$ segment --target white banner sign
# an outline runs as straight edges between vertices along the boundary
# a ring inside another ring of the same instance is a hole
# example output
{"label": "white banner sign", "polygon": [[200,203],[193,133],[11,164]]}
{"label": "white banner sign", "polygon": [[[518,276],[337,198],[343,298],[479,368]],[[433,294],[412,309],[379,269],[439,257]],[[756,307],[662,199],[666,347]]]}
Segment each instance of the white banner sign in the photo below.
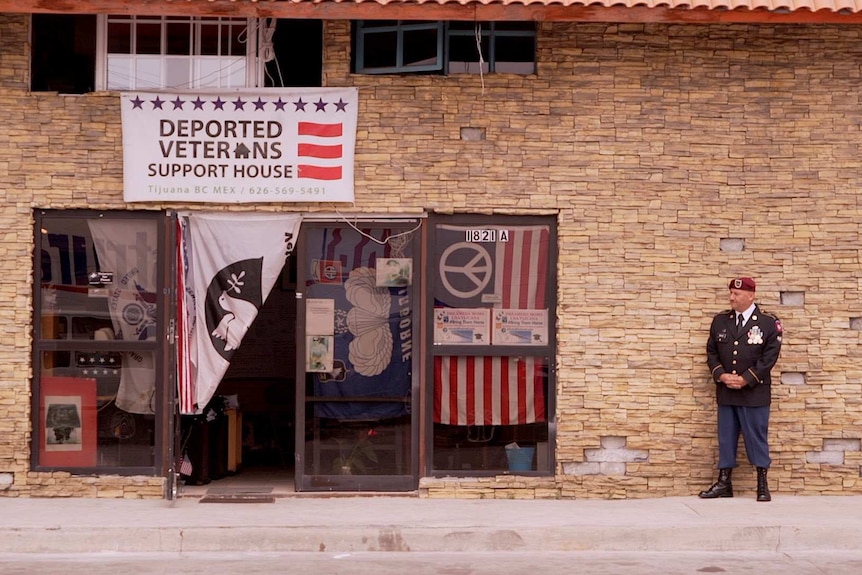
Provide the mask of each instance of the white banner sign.
{"label": "white banner sign", "polygon": [[274,90],[218,92],[124,92],[121,99],[124,155],[124,199],[129,202],[173,202],[236,203],[259,202],[352,202],[354,198],[354,155],[359,90],[354,88],[275,89]]}

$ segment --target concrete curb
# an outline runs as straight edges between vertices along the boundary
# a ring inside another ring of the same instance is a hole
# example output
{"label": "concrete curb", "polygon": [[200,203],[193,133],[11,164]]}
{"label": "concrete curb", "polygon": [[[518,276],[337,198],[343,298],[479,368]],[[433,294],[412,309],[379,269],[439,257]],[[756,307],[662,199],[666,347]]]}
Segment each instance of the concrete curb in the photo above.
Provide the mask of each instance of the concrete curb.
{"label": "concrete curb", "polygon": [[384,498],[281,499],[271,504],[201,504],[194,502],[99,500],[0,500],[0,553],[187,552],[243,551],[346,552],[375,551],[397,552],[520,551],[833,551],[858,549],[858,533],[862,532],[862,497],[797,497],[761,504],[739,498],[705,502],[694,498],[612,501],[427,500]]}

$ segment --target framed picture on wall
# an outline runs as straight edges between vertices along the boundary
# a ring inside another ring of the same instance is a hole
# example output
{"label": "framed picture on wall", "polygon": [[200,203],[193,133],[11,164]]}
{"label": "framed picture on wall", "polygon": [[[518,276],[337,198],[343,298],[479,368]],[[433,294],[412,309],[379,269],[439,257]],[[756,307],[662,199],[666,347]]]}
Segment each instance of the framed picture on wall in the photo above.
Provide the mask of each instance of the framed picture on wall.
{"label": "framed picture on wall", "polygon": [[97,435],[97,409],[96,380],[91,378],[61,377],[46,377],[41,380],[40,405],[41,439],[39,449],[39,462],[41,466],[56,467],[91,467],[96,465]]}

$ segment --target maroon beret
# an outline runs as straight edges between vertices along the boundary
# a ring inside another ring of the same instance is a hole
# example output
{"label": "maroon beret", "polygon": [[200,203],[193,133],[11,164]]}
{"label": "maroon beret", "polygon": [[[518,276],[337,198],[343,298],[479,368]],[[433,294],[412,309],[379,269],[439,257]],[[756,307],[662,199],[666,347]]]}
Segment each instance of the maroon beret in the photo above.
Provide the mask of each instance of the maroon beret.
{"label": "maroon beret", "polygon": [[756,291],[756,286],[755,282],[752,278],[746,277],[732,279],[729,283],[728,289],[735,289],[749,291]]}

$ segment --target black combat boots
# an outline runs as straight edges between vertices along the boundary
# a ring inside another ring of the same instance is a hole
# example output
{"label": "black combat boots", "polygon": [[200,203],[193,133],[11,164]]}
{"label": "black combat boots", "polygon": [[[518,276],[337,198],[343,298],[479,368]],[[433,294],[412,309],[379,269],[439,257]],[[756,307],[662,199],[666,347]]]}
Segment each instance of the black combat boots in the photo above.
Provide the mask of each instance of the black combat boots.
{"label": "black combat boots", "polygon": [[[732,469],[720,469],[718,480],[707,490],[699,492],[699,497],[707,499],[725,497],[733,497],[733,490],[731,478]],[[758,495],[760,492],[758,489]]]}
{"label": "black combat boots", "polygon": [[771,497],[767,481],[767,468],[759,467],[757,469],[757,495],[756,500],[759,502],[766,502],[771,501]]}

